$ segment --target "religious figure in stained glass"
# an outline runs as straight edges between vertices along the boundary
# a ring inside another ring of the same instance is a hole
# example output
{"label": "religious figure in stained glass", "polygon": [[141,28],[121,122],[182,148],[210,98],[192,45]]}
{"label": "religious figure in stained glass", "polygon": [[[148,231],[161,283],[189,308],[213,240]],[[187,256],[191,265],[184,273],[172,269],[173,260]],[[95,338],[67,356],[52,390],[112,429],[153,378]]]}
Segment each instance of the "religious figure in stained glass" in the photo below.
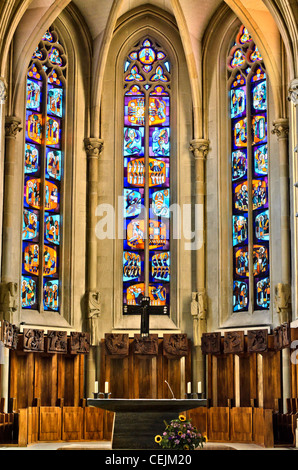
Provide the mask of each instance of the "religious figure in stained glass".
{"label": "religious figure in stained glass", "polygon": [[[269,164],[267,138],[268,85],[264,66],[261,55],[248,30],[242,25],[233,43],[227,60],[230,88],[229,94],[231,138],[231,187],[233,198],[232,214],[233,234],[233,264],[234,268],[233,291],[233,312],[246,312],[250,309],[270,309],[269,249],[270,235],[269,231],[270,219],[268,200],[268,168]],[[253,301],[250,308],[249,304],[249,291],[250,297]],[[253,261],[249,264],[249,252]]]}
{"label": "religious figure in stained glass", "polygon": [[[171,150],[170,145],[171,123],[170,108],[170,64],[164,51],[152,39],[146,38],[129,53],[124,63],[124,81],[132,84],[124,86],[124,105],[123,176],[124,186],[123,190],[124,202],[124,225],[126,236],[123,242],[123,313],[139,313],[137,307],[141,305],[141,299],[145,296],[150,298],[150,308],[160,314],[167,313],[169,304],[170,260],[170,166],[169,161]],[[145,202],[149,202],[149,206],[145,208]]]}
{"label": "religious figure in stained glass", "polygon": [[[26,135],[24,157],[24,201],[22,238],[23,242],[22,285],[22,308],[52,311],[59,311],[60,306],[59,293],[60,278],[59,261],[62,236],[61,230],[62,216],[60,212],[60,191],[63,178],[63,128],[65,109],[65,83],[67,58],[57,32],[51,27],[42,37],[38,47],[34,51],[27,73],[26,100]],[[42,236],[39,235],[42,226]]]}

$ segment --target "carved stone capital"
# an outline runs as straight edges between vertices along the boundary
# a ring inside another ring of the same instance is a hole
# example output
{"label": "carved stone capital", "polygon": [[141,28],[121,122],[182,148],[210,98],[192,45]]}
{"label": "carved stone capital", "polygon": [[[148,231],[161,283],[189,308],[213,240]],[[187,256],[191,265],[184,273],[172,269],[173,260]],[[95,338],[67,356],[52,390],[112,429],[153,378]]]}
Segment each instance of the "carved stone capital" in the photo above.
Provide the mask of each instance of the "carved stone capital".
{"label": "carved stone capital", "polygon": [[209,140],[203,139],[195,139],[190,142],[189,152],[190,150],[193,154],[195,159],[201,159],[205,160],[207,157],[209,150]]}
{"label": "carved stone capital", "polygon": [[290,87],[288,93],[288,100],[293,102],[295,106],[298,104],[298,77],[291,82]]}
{"label": "carved stone capital", "polygon": [[104,142],[102,139],[94,138],[85,138],[84,141],[85,150],[87,155],[87,157],[98,157],[101,153],[103,148]]}
{"label": "carved stone capital", "polygon": [[280,283],[275,286],[274,292],[275,296],[274,298],[274,302],[276,310],[279,316],[280,322],[281,324],[289,321],[291,313],[291,289],[290,285]]}
{"label": "carved stone capital", "polygon": [[90,341],[91,346],[95,346],[99,340],[98,323],[98,319],[101,313],[101,296],[100,292],[96,291],[88,291],[86,295],[87,299],[87,316],[89,321]]}
{"label": "carved stone capital", "polygon": [[207,296],[205,290],[198,293],[194,292],[192,293],[191,310],[191,314],[193,318],[193,328],[194,346],[201,346],[201,339],[203,334],[207,332]]}
{"label": "carved stone capital", "polygon": [[273,122],[273,129],[271,132],[277,136],[278,140],[281,139],[286,139],[288,138],[289,130],[289,120],[285,118],[281,118]]}
{"label": "carved stone capital", "polygon": [[5,121],[5,136],[7,137],[11,137],[16,138],[18,131],[19,133],[22,129],[20,125],[21,124],[21,120],[18,118],[14,116],[6,116]]}
{"label": "carved stone capital", "polygon": [[8,321],[8,322],[12,322],[13,313],[17,310],[18,306],[18,298],[19,300],[18,291],[18,284],[15,282],[9,282],[5,283],[0,283],[0,312],[2,312],[2,318]]}
{"label": "carved stone capital", "polygon": [[7,89],[6,84],[4,78],[0,77],[0,104],[4,104],[7,98]]}

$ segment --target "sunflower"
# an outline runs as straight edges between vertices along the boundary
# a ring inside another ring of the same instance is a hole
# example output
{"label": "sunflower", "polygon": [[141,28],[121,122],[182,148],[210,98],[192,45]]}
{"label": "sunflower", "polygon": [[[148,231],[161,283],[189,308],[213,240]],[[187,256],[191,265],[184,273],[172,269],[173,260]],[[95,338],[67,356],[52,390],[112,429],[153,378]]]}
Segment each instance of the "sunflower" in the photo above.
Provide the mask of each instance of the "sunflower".
{"label": "sunflower", "polygon": [[205,442],[208,442],[207,435],[206,433],[204,436],[203,434],[203,438],[205,439]]}
{"label": "sunflower", "polygon": [[182,431],[178,431],[178,435],[181,436],[182,435]]}
{"label": "sunflower", "polygon": [[179,420],[182,422],[186,421],[186,417],[182,415],[179,415]]}
{"label": "sunflower", "polygon": [[189,446],[188,445],[184,445],[183,449],[185,450],[189,450]]}
{"label": "sunflower", "polygon": [[160,435],[156,435],[155,437],[155,441],[156,443],[160,443],[162,441],[162,437]]}

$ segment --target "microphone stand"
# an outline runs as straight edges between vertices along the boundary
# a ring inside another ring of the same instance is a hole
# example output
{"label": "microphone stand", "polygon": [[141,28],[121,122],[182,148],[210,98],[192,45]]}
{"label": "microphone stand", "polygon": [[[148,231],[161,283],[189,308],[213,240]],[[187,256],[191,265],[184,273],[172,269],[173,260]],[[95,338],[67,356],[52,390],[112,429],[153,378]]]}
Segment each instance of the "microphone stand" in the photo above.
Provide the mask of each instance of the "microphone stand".
{"label": "microphone stand", "polygon": [[176,399],[174,396],[174,394],[168,382],[165,380],[165,382],[168,386],[168,387],[170,390],[172,394],[172,399]]}

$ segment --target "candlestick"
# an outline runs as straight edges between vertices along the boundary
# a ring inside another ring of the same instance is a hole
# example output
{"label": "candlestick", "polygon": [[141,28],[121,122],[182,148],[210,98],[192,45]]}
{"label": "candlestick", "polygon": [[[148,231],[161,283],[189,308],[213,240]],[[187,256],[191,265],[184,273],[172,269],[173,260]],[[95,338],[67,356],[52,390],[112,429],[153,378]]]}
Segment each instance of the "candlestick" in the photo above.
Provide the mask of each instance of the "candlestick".
{"label": "candlestick", "polygon": [[191,382],[188,382],[187,385],[187,393],[190,394],[191,392]]}
{"label": "candlestick", "polygon": [[105,382],[105,394],[108,394],[109,392],[109,383],[107,382]]}
{"label": "candlestick", "polygon": [[201,382],[198,382],[198,388],[197,393],[202,393],[202,391]]}
{"label": "candlestick", "polygon": [[95,381],[94,393],[98,393],[98,381]]}

